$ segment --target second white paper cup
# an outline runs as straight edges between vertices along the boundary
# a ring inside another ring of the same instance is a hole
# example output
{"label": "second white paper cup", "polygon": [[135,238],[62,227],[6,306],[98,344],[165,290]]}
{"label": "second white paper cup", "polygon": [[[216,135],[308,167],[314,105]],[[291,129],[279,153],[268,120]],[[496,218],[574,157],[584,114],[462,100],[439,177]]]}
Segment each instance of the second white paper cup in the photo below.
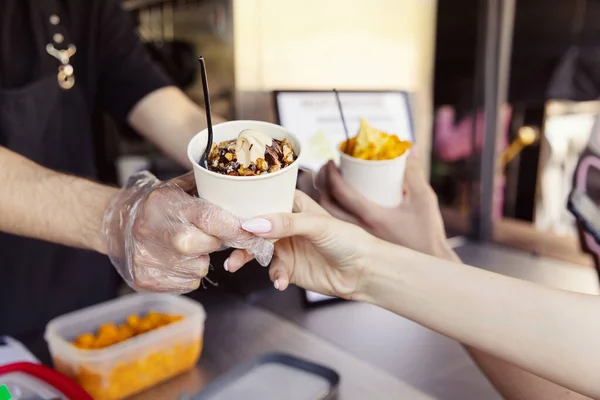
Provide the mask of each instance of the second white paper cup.
{"label": "second white paper cup", "polygon": [[[298,172],[299,160],[277,172],[256,176],[229,176],[210,171],[200,166],[198,162],[207,144],[208,130],[205,129],[192,138],[188,146],[188,158],[192,163],[199,196],[244,219],[248,219],[266,214],[286,212],[292,212]],[[259,131],[275,139],[281,140],[287,138],[299,158],[301,154],[300,141],[292,134],[281,126],[261,121],[229,121],[213,126],[214,143],[218,143],[236,139],[241,131],[248,129]]]}
{"label": "second white paper cup", "polygon": [[345,181],[364,196],[375,203],[384,207],[392,208],[398,205],[402,202],[403,194],[403,186],[408,154],[410,149],[401,156],[391,160],[386,160],[376,161],[359,159],[348,155],[340,151],[340,170]]}

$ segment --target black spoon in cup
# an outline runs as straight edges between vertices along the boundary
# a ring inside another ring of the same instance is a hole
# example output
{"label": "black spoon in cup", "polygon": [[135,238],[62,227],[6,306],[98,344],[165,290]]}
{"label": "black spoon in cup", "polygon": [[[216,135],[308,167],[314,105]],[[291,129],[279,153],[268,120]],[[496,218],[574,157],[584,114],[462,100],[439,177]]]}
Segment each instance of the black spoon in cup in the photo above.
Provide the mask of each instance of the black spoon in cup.
{"label": "black spoon in cup", "polygon": [[208,88],[206,68],[204,59],[201,55],[198,60],[199,60],[201,71],[201,77],[202,83],[207,125],[208,133],[207,144],[205,149],[199,161],[199,165],[207,169],[208,169],[208,164],[207,159],[209,155],[212,148],[213,142],[213,130],[211,113],[209,92]]}
{"label": "black spoon in cup", "polygon": [[339,94],[337,90],[333,88],[333,91],[336,97],[338,107],[346,138],[346,140],[344,144],[343,153],[347,153],[348,147],[350,143],[350,138],[348,129],[346,123]]}

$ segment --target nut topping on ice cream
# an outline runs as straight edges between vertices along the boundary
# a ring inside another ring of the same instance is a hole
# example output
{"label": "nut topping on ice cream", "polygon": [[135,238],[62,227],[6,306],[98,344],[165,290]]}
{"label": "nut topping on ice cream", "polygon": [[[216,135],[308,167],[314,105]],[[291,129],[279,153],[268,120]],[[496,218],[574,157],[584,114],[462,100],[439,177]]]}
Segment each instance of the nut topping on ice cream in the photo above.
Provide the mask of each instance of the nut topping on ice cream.
{"label": "nut topping on ice cream", "polygon": [[274,139],[264,133],[253,130],[244,130],[239,135],[237,139],[220,143],[221,144],[213,144],[208,160],[209,170],[223,174],[235,176],[254,176],[278,171],[293,163],[297,157],[292,147],[287,139],[280,140]]}

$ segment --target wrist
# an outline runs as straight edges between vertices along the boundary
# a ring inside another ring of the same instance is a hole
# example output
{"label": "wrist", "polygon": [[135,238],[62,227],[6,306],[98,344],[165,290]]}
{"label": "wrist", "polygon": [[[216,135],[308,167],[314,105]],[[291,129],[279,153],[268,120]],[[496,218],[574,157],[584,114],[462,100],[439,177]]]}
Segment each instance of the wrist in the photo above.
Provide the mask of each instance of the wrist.
{"label": "wrist", "polygon": [[446,237],[443,237],[433,243],[431,250],[428,254],[437,258],[460,263],[461,261],[460,259],[449,243]]}
{"label": "wrist", "polygon": [[365,259],[363,272],[352,300],[362,301],[380,306],[381,291],[386,282],[393,282],[400,278],[401,271],[408,255],[412,251],[398,245],[373,237],[373,240],[368,249]]}
{"label": "wrist", "polygon": [[132,235],[133,221],[137,216],[140,209],[140,204],[144,202],[147,198],[162,182],[148,171],[142,171],[129,177],[128,181],[122,189],[110,188],[102,208],[102,212],[100,222],[100,228],[96,230],[96,236],[99,242],[99,246],[96,250],[109,256],[114,263],[116,259],[123,259],[127,256],[126,247],[126,238]]}
{"label": "wrist", "polygon": [[425,275],[432,274],[437,275],[439,266],[445,262],[436,261],[433,257],[455,263],[462,263],[445,238],[431,247],[432,253],[428,254],[419,252],[379,239],[373,238],[373,243],[369,246],[363,273],[353,299],[370,303],[388,309],[394,309],[394,299],[402,298],[402,293],[409,292],[416,287],[421,287],[426,280]]}
{"label": "wrist", "polygon": [[91,183],[95,186],[94,196],[97,202],[95,206],[95,216],[89,225],[89,229],[83,235],[87,243],[85,247],[87,247],[101,254],[107,254],[108,250],[105,241],[102,236],[102,228],[104,223],[104,219],[111,204],[117,196],[119,189]]}

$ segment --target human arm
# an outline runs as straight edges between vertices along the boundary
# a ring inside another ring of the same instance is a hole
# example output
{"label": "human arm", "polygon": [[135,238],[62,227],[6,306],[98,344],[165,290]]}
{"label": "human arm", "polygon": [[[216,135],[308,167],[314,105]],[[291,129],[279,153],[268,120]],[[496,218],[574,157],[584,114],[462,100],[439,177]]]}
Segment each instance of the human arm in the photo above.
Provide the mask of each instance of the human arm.
{"label": "human arm", "polygon": [[69,246],[98,251],[109,255],[119,272],[132,287],[144,290],[178,292],[190,291],[198,287],[202,278],[207,274],[209,266],[208,254],[221,248],[221,239],[267,258],[272,250],[272,244],[241,230],[240,220],[216,206],[188,194],[195,187],[192,174],[163,183],[147,173],[140,174],[139,179],[133,178],[123,191],[81,178],[60,173],[46,168],[1,146],[0,149],[0,231]]}
{"label": "human arm", "polygon": [[[464,345],[465,349],[474,361],[492,384],[505,399],[512,400],[535,400],[539,399],[556,400],[583,400],[590,398],[561,386],[546,379],[541,378],[511,363],[471,346]],[[452,249],[448,248],[447,250],[439,252],[433,255],[439,258],[455,262],[462,262],[458,256]]]}
{"label": "human arm", "polygon": [[[158,89],[142,98],[131,111],[128,118],[129,122],[136,130],[179,164],[191,170],[191,165],[187,156],[187,145],[194,135],[207,127],[205,110],[197,105],[178,88],[170,86]],[[213,114],[212,119],[213,124],[224,122],[225,118]]]}
{"label": "human arm", "polygon": [[[344,182],[343,178],[335,166],[331,163],[322,169],[316,178],[318,190],[314,190],[312,180],[302,182],[302,187],[308,190],[313,198],[318,199],[320,204],[334,216],[362,227],[377,237],[424,253],[455,262],[460,262],[459,258],[448,244],[436,196],[426,179],[413,149],[409,158],[406,173],[406,191],[403,203],[395,208],[383,208],[369,201]],[[584,399],[587,398],[536,376],[498,358],[471,347],[464,347],[491,382],[506,399],[532,400],[541,398],[550,400],[557,399]]]}
{"label": "human arm", "polygon": [[[364,284],[355,298],[371,302],[404,316],[475,349],[475,354],[484,354],[479,363],[490,367],[490,357],[497,357],[517,367],[577,392],[600,399],[600,388],[596,382],[600,368],[600,359],[596,356],[600,348],[597,338],[600,333],[600,317],[597,311],[600,305],[597,297],[561,291],[416,253],[388,244],[380,244],[372,254],[373,265],[381,265],[381,268],[371,269],[365,275]],[[535,390],[527,384],[503,394],[507,397],[517,394],[519,398],[552,398],[577,397],[574,393],[536,379],[533,375],[523,375],[515,369],[508,369],[506,364],[492,363],[490,370],[503,372],[518,382],[538,386]],[[506,391],[507,382],[492,378],[493,383],[500,383]]]}
{"label": "human arm", "polygon": [[[600,387],[596,384],[600,366],[599,350],[600,318],[597,311],[600,302],[598,297],[562,291],[519,280],[416,252],[373,237],[360,228],[333,218],[306,196],[298,194],[294,214],[278,214],[249,220],[243,224],[245,229],[267,239],[277,239],[275,257],[270,269],[270,276],[279,290],[284,290],[291,283],[322,293],[349,299],[367,301],[410,319],[480,351],[503,360],[502,367],[514,365],[515,369],[509,369],[511,382],[528,383],[539,386],[518,388],[505,396],[516,395],[510,398],[577,398],[576,393],[563,390],[559,385],[595,398],[600,398]],[[239,250],[230,255],[229,270],[233,273],[251,258]],[[535,375],[559,384],[548,386],[547,381],[531,379]],[[522,370],[533,374],[527,374],[523,380]]]}
{"label": "human arm", "polygon": [[[204,109],[195,104],[178,88],[172,85],[171,81],[153,61],[143,46],[133,26],[131,15],[123,10],[119,0],[96,0],[100,28],[98,41],[99,95],[100,104],[114,117],[120,122],[129,124],[140,134],[152,142],[161,150],[184,167],[191,169],[187,156],[187,144],[195,134],[206,128],[206,118]],[[212,115],[213,124],[225,121],[222,117]]]}
{"label": "human arm", "polygon": [[3,187],[0,191],[0,231],[75,247],[106,253],[106,249],[100,237],[100,231],[105,211],[119,190],[81,178],[60,173],[43,167],[26,158],[3,147],[0,147],[0,183]]}
{"label": "human arm", "polygon": [[[513,364],[474,347],[463,344],[464,348],[492,384],[505,399],[512,400],[535,400],[539,399],[556,400],[583,400],[590,398],[561,386],[548,380],[535,375]],[[446,250],[433,254],[436,257],[450,261],[457,262],[462,262],[456,253],[452,249],[448,248]]]}

